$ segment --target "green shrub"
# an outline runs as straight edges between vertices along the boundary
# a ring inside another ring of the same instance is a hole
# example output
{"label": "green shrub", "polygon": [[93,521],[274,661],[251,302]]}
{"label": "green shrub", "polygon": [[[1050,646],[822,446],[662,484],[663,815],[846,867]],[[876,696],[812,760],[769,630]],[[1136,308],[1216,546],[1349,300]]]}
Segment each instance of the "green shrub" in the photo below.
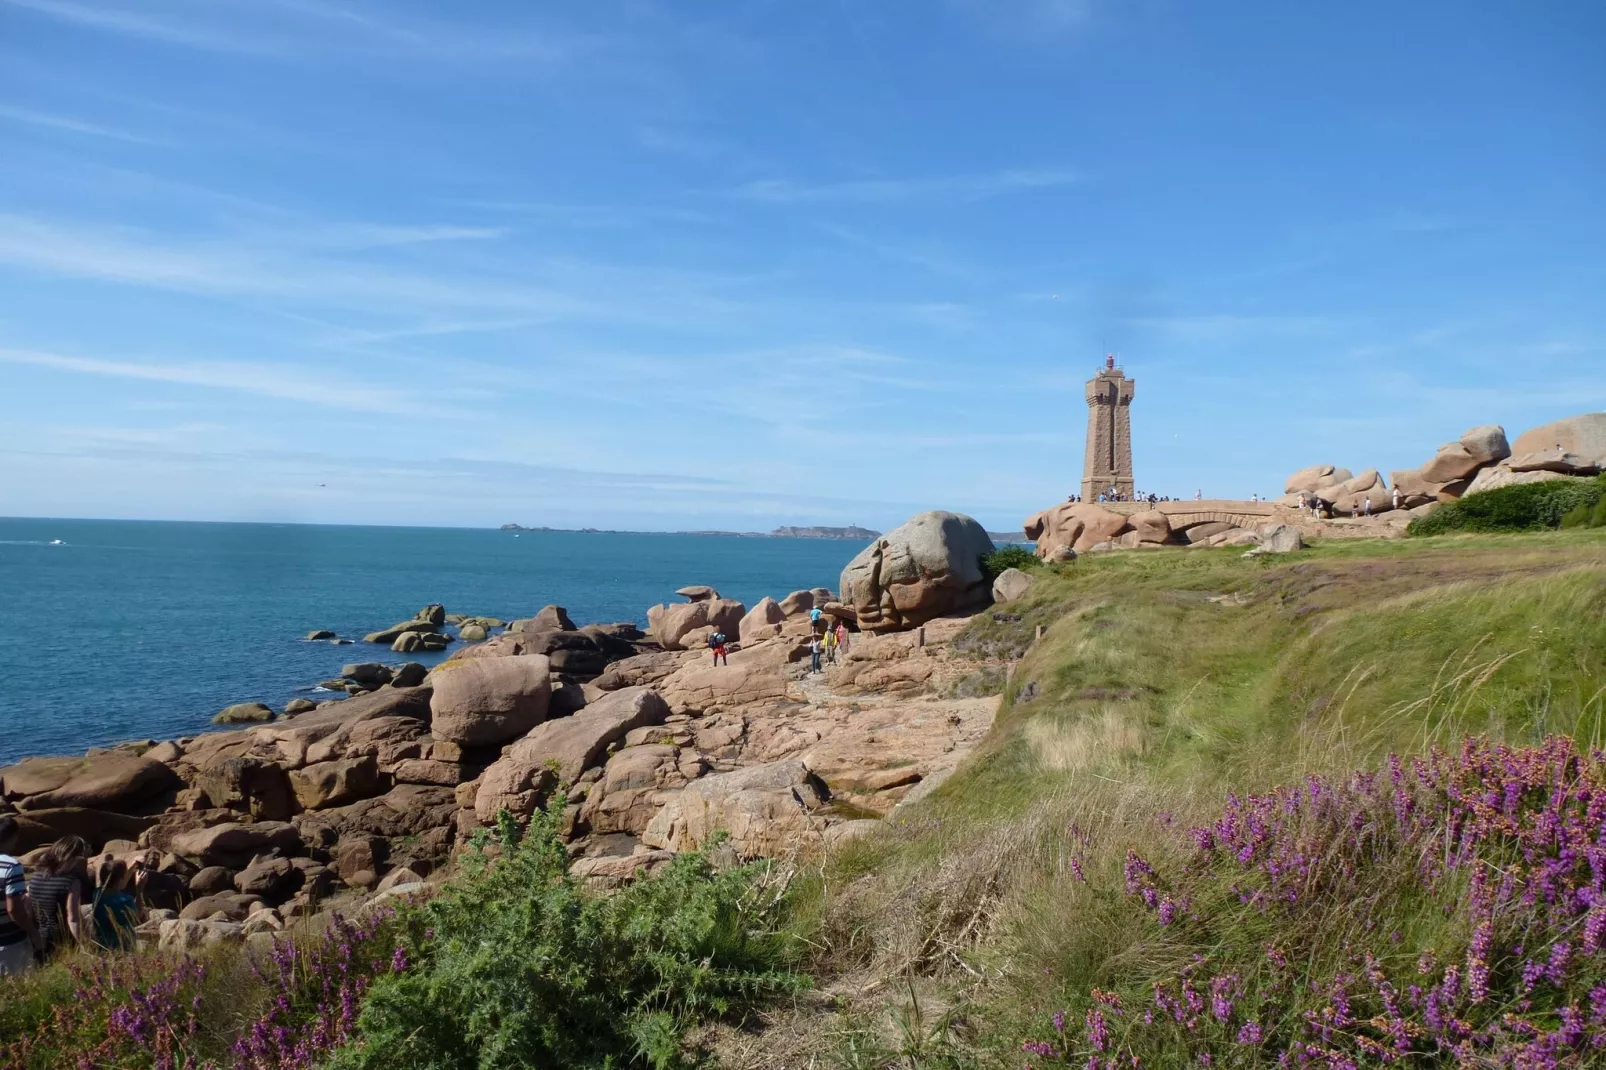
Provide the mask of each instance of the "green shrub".
{"label": "green shrub", "polygon": [[409,946],[413,967],[375,982],[358,1021],[360,1039],[338,1052],[328,1066],[337,1070],[556,1068],[647,1066],[664,1069],[680,1063],[682,1030],[692,1022],[742,1010],[769,996],[798,989],[805,981],[788,968],[789,946],[770,930],[766,910],[776,897],[757,894],[755,882],[763,871],[755,865],[716,871],[701,853],[681,854],[661,873],[610,896],[593,895],[567,873],[566,849],[556,833],[564,802],[560,798],[522,834],[504,812],[497,837],[504,853],[493,864],[481,850],[465,858],[466,874],[415,915]]}
{"label": "green shrub", "polygon": [[1033,551],[1022,545],[1010,544],[983,555],[980,560],[980,567],[989,584],[1000,574],[1010,568],[1028,570],[1036,567],[1041,563]]}
{"label": "green shrub", "polygon": [[1558,528],[1570,514],[1582,507],[1592,511],[1602,499],[1605,486],[1600,479],[1590,482],[1567,479],[1559,479],[1503,487],[1466,496],[1457,501],[1444,504],[1425,516],[1412,520],[1406,532],[1412,536],[1427,536],[1458,532],[1532,531]]}

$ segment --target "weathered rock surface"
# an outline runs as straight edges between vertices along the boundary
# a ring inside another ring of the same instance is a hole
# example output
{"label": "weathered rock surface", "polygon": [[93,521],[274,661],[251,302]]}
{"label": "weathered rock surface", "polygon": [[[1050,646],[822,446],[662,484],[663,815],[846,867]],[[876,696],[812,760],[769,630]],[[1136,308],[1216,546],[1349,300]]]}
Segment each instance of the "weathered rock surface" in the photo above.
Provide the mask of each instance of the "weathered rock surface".
{"label": "weathered rock surface", "polygon": [[163,763],[139,756],[110,751],[80,758],[29,758],[0,770],[0,794],[24,811],[82,807],[133,813],[159,796],[183,786],[181,780]]}
{"label": "weathered rock surface", "polygon": [[288,778],[301,810],[318,810],[343,805],[378,794],[382,789],[382,783],[374,756],[363,756],[314,763],[290,772]]}
{"label": "weathered rock surface", "polygon": [[694,850],[707,845],[718,831],[728,834],[731,846],[741,857],[775,856],[819,841],[825,824],[814,815],[829,799],[829,788],[799,760],[787,760],[705,777],[694,782],[668,800],[649,823],[641,838],[647,845],[674,851]]}
{"label": "weathered rock surface", "polygon": [[749,644],[778,635],[787,618],[787,614],[780,604],[766,595],[741,620],[738,631],[740,641],[744,644]]}
{"label": "weathered rock surface", "polygon": [[755,706],[779,701],[786,696],[785,663],[777,653],[769,651],[744,650],[731,658],[728,664],[715,666],[702,658],[680,668],[659,685],[659,690],[670,709],[677,713],[705,713],[742,706]]}
{"label": "weathered rock surface", "polygon": [[854,608],[860,627],[870,631],[903,630],[947,614],[972,612],[987,604],[992,593],[979,565],[981,557],[995,548],[983,527],[971,517],[948,512],[934,511],[922,513],[877,539],[851,561],[841,574],[842,600]]}
{"label": "weathered rock surface", "polygon": [[542,803],[553,786],[570,786],[588,767],[599,764],[610,745],[622,741],[629,730],[663,722],[670,709],[652,689],[640,687],[611,692],[573,716],[541,725],[511,746],[481,775],[474,805],[479,821],[489,824],[504,807],[514,814],[527,814]]}
{"label": "weathered rock surface", "polygon": [[518,738],[546,719],[551,690],[549,661],[544,655],[523,655],[512,657],[467,659],[446,663],[430,675],[434,690],[430,705],[432,719],[431,730],[435,738],[470,746],[506,743]]}
{"label": "weathered rock surface", "polygon": [[1329,487],[1350,480],[1353,474],[1347,468],[1341,468],[1328,464],[1320,464],[1301,469],[1290,476],[1285,485],[1285,494],[1318,493]]}
{"label": "weathered rock surface", "polygon": [[998,603],[1006,603],[1015,601],[1027,594],[1034,582],[1033,577],[1027,573],[1015,568],[1009,568],[1000,573],[994,580],[992,590],[993,600]]}
{"label": "weathered rock surface", "polygon": [[265,821],[214,825],[179,834],[173,838],[170,849],[176,854],[203,866],[216,865],[231,868],[243,868],[255,855],[276,850],[286,854],[300,853],[303,846],[298,832],[292,825],[280,822]]}
{"label": "weathered rock surface", "polygon": [[648,609],[648,635],[667,650],[687,649],[693,634],[703,629],[716,629],[731,637],[739,636],[742,621],[748,611],[742,603],[730,599],[709,598],[687,603],[670,605],[658,605]]}
{"label": "weathered rock surface", "polygon": [[1520,435],[1511,447],[1511,454],[1518,457],[1549,450],[1578,456],[1598,466],[1606,466],[1606,411],[1578,415],[1536,427]]}
{"label": "weathered rock surface", "polygon": [[248,702],[235,704],[225,708],[213,716],[212,722],[216,724],[233,724],[272,721],[275,716],[274,711],[265,704],[257,702]]}

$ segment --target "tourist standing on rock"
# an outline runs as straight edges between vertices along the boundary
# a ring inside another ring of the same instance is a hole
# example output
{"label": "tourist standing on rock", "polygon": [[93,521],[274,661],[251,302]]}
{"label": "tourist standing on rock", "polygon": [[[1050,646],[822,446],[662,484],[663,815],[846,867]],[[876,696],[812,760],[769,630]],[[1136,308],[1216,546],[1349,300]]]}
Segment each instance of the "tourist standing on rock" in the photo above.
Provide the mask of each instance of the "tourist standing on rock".
{"label": "tourist standing on rock", "polygon": [[718,666],[723,658],[728,666],[728,656],[726,652],[726,645],[727,639],[723,632],[717,630],[709,636],[708,641],[713,654],[713,664]]}
{"label": "tourist standing on rock", "polygon": [[836,625],[835,630],[837,641],[837,646],[844,656],[848,653],[850,646],[849,633],[844,622],[838,621]]}
{"label": "tourist standing on rock", "polygon": [[47,954],[59,946],[82,942],[81,913],[87,874],[85,865],[90,846],[82,837],[70,835],[58,839],[39,860],[37,874],[27,880],[28,896],[34,913],[43,949]]}
{"label": "tourist standing on rock", "polygon": [[834,628],[827,626],[822,640],[827,662],[836,665],[837,636]]}
{"label": "tourist standing on rock", "polygon": [[19,831],[18,823],[13,816],[0,816],[0,893],[5,901],[0,911],[0,977],[23,973],[35,964],[41,942],[39,938],[27,896],[26,875],[23,865],[10,854],[16,847]]}
{"label": "tourist standing on rock", "polygon": [[1391,495],[1392,509],[1399,510],[1401,502],[1401,497],[1398,485],[1392,489]]}
{"label": "tourist standing on rock", "polygon": [[134,896],[129,890],[130,873],[127,863],[120,859],[114,859],[101,867],[99,886],[94,898],[92,911],[93,939],[98,947],[108,950],[133,950],[138,944],[134,929],[138,923],[138,905]]}
{"label": "tourist standing on rock", "polygon": [[811,658],[811,673],[818,673],[822,672],[821,661],[822,644],[818,634],[812,634],[809,647]]}
{"label": "tourist standing on rock", "polygon": [[1199,501],[1202,500],[1202,489],[1196,489],[1195,501]]}
{"label": "tourist standing on rock", "polygon": [[1371,506],[1370,497],[1368,496],[1362,500],[1362,512],[1363,516],[1370,517],[1371,513]]}

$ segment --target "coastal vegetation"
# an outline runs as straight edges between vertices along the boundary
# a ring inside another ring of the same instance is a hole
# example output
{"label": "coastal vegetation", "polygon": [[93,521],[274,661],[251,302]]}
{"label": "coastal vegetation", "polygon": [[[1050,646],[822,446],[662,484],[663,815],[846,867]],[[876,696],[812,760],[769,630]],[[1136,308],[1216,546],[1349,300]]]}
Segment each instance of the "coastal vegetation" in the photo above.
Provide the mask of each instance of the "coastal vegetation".
{"label": "coastal vegetation", "polygon": [[1325,544],[1296,558],[1248,558],[1230,549],[1098,555],[1042,570],[1025,600],[977,619],[959,642],[1021,649],[992,735],[978,754],[926,800],[839,851],[794,894],[792,925],[811,950],[807,966],[830,999],[771,1014],[761,1044],[733,1032],[722,1048],[729,1066],[806,1065],[811,1057],[846,1066],[1103,1066],[1446,1065],[1466,1056],[1498,1065],[1583,1065],[1606,1039],[1598,842],[1606,779],[1601,753],[1606,692],[1606,538],[1596,531]]}
{"label": "coastal vegetation", "polygon": [[480,835],[457,876],[425,905],[398,900],[299,940],[272,940],[268,950],[220,945],[174,960],[153,951],[99,957],[68,955],[47,968],[7,981],[0,1007],[0,1065],[10,1070],[55,1070],[63,1067],[176,1068],[481,1068],[639,1066],[662,1070],[685,1062],[681,1036],[696,1022],[743,1012],[763,1000],[802,989],[807,981],[791,969],[794,944],[773,927],[780,891],[767,864],[715,867],[704,852],[685,852],[661,873],[610,896],[588,890],[567,871],[568,859],[558,829],[564,803],[560,796],[522,829],[505,814],[497,829]]}
{"label": "coastal vegetation", "polygon": [[1591,481],[1575,479],[1559,479],[1511,485],[1466,495],[1460,499],[1442,504],[1424,516],[1413,519],[1407,530],[1410,536],[1423,537],[1458,532],[1476,533],[1547,530],[1564,526],[1573,527],[1601,526],[1606,520],[1606,513],[1596,522],[1595,516],[1606,492],[1606,474]]}

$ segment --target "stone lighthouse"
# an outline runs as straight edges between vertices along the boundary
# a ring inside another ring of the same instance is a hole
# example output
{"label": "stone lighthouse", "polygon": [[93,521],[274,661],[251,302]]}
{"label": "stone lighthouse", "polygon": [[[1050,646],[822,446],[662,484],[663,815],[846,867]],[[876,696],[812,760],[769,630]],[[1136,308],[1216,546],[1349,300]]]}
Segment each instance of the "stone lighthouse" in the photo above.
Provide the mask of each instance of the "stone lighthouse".
{"label": "stone lighthouse", "polygon": [[1131,452],[1130,407],[1135,391],[1135,380],[1127,378],[1116,366],[1113,354],[1106,357],[1105,365],[1086,385],[1086,398],[1089,409],[1084,471],[1080,493],[1083,501],[1097,501],[1099,494],[1107,494],[1113,489],[1120,498],[1130,500],[1135,493]]}

